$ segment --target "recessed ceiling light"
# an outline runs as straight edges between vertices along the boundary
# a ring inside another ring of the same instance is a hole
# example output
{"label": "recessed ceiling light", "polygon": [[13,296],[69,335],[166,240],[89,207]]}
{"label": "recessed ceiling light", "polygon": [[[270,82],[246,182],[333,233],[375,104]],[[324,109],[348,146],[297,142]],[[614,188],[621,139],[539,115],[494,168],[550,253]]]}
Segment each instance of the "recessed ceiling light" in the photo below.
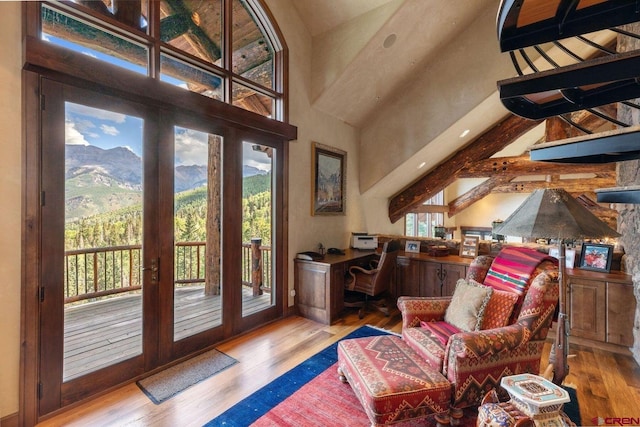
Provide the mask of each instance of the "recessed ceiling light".
{"label": "recessed ceiling light", "polygon": [[419,169],[423,168],[426,164],[426,162],[423,162],[419,164],[417,168]]}
{"label": "recessed ceiling light", "polygon": [[388,36],[385,39],[383,43],[383,47],[386,48],[390,48],[396,41],[397,37],[395,33],[393,33]]}
{"label": "recessed ceiling light", "polygon": [[470,131],[469,129],[465,129],[460,135],[460,138],[463,138],[468,135]]}

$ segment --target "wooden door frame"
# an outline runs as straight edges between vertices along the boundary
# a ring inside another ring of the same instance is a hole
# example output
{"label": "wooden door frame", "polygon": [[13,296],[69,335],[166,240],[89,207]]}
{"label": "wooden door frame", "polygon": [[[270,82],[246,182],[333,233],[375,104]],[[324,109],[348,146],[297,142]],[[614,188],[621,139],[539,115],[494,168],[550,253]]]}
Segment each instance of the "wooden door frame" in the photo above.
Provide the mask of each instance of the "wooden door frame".
{"label": "wooden door frame", "polygon": [[[43,77],[49,78],[57,82],[112,95],[135,102],[149,103],[159,109],[166,108],[173,109],[172,105],[158,102],[158,98],[167,99],[167,94],[154,99],[145,99],[136,94],[107,89],[98,85],[54,72],[40,69],[33,71],[27,70],[23,71],[23,191],[22,212],[23,216],[22,239],[21,333],[20,382],[20,392],[19,421],[20,425],[33,425],[67,408],[63,407],[56,411],[41,416],[39,406],[39,383],[40,379],[39,362],[40,347],[39,338],[41,331],[39,294],[41,279],[43,248],[41,243],[42,225],[41,204],[42,142],[41,137],[40,82]],[[278,251],[276,255],[277,271],[281,272],[279,283],[281,287],[281,313],[278,317],[288,314],[287,232],[288,145],[288,137],[274,137],[273,131],[267,131],[263,136],[282,143],[281,150],[282,159],[278,174],[280,195],[278,207],[282,212],[273,214],[280,223],[281,236],[278,242]],[[186,113],[192,112],[228,128],[229,137],[248,130],[253,134],[262,134],[254,129],[243,129],[238,127],[233,120],[227,123],[214,111],[211,117],[206,109],[195,111],[187,108]],[[259,326],[254,323],[249,325],[228,326],[223,334],[225,339]],[[230,177],[225,185],[235,185],[232,181]],[[198,109],[201,103],[197,103],[192,109]],[[274,128],[279,128],[282,124],[277,124]],[[193,94],[184,94],[189,98]],[[209,342],[212,346],[217,343]]]}

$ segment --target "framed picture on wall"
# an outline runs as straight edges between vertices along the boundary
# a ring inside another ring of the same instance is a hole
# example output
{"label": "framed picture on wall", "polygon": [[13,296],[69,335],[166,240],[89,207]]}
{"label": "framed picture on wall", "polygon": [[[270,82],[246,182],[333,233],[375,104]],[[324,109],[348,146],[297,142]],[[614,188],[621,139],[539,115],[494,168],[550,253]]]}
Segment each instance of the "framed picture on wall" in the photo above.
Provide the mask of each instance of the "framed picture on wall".
{"label": "framed picture on wall", "polygon": [[312,142],[312,186],[311,215],[344,215],[346,212],[346,171],[347,153],[339,149],[318,143]]}
{"label": "framed picture on wall", "polygon": [[475,236],[465,236],[462,240],[460,246],[460,250],[459,255],[462,257],[474,258],[478,255],[479,237]]}
{"label": "framed picture on wall", "polygon": [[613,245],[598,244],[590,243],[583,243],[581,253],[580,255],[579,268],[604,272],[610,272],[613,253]]}

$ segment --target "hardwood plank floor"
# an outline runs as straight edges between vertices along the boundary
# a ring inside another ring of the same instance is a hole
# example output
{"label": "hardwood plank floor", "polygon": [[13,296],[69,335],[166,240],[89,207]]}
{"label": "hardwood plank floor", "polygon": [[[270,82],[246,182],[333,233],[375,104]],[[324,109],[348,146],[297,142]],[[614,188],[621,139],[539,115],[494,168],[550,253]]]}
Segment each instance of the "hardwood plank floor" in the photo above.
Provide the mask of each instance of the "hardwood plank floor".
{"label": "hardwood plank floor", "polygon": [[[336,324],[329,326],[296,316],[278,321],[217,346],[219,350],[235,358],[240,362],[211,378],[200,383],[159,405],[155,405],[132,383],[90,400],[39,424],[43,427],[50,426],[201,426],[253,392],[327,346],[343,337],[361,325],[369,324],[396,332],[401,331],[401,317],[395,310],[389,318],[378,312],[369,314],[359,320],[355,311],[350,311]],[[576,385],[583,423],[590,426],[593,417],[633,417],[640,418],[640,369],[630,355],[612,353],[602,349],[572,344],[571,353],[577,355],[569,361],[570,373],[564,384]],[[550,347],[548,342],[544,354],[548,354]],[[545,357],[542,366],[547,366]]]}

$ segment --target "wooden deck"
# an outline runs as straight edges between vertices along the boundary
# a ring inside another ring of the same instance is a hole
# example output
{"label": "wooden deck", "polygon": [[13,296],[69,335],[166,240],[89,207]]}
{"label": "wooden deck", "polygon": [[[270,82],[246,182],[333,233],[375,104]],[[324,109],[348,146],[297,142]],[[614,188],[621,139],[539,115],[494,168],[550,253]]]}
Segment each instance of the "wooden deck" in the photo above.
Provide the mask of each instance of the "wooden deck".
{"label": "wooden deck", "polygon": [[[64,354],[64,369],[63,380],[67,381],[142,353],[142,302],[141,293],[117,296],[99,301],[65,307]],[[221,296],[204,296],[203,286],[190,286],[176,289],[176,298],[175,311],[177,320],[174,325],[174,337],[176,341],[221,324]],[[251,289],[243,286],[243,315],[247,316],[271,306],[271,294],[265,294],[253,298]]]}

